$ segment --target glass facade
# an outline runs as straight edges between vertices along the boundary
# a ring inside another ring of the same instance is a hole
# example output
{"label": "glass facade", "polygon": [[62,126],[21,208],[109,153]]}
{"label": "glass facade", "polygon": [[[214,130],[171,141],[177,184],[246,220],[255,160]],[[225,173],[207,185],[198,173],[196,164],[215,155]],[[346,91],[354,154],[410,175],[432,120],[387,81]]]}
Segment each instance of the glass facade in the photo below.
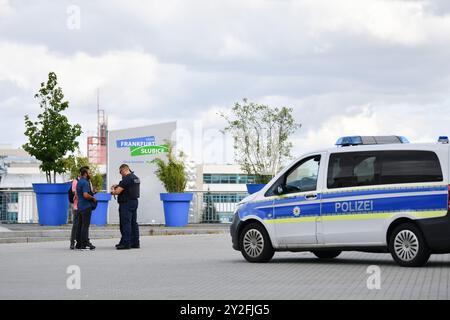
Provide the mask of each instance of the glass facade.
{"label": "glass facade", "polygon": [[252,184],[256,182],[256,176],[254,175],[238,174],[204,174],[203,177],[203,182],[206,184]]}
{"label": "glass facade", "polygon": [[17,207],[18,201],[18,193],[16,192],[0,192],[0,221],[12,223],[16,223],[18,220],[18,213],[15,208]]}
{"label": "glass facade", "polygon": [[243,200],[246,196],[247,195],[237,194],[209,194],[211,195],[206,194],[205,197],[209,197],[213,203],[237,203]]}

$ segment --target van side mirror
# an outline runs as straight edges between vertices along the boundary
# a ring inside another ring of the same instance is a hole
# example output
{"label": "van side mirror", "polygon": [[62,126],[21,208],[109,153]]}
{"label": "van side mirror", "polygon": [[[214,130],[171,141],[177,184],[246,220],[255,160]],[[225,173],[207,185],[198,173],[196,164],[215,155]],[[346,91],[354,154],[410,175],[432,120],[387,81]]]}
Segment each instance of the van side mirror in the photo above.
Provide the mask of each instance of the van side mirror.
{"label": "van side mirror", "polygon": [[280,184],[281,185],[278,185],[274,192],[275,195],[283,195],[286,191],[286,187],[284,185]]}

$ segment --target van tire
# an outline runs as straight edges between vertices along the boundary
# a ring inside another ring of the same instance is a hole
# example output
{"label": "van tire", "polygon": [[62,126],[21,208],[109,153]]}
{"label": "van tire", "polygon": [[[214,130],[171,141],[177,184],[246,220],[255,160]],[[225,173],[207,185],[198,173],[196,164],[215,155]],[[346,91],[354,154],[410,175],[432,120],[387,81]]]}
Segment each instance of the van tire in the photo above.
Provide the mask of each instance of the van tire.
{"label": "van tire", "polygon": [[259,223],[252,223],[246,226],[245,226],[239,237],[239,243],[242,254],[247,261],[253,263],[262,263],[269,262],[273,257],[275,252],[272,246],[270,238],[267,232],[263,226]]}
{"label": "van tire", "polygon": [[315,251],[312,251],[312,252],[317,258],[322,259],[333,259],[339,256],[342,252],[343,251],[333,250],[319,250]]}
{"label": "van tire", "polygon": [[390,235],[389,240],[389,250],[396,263],[404,267],[419,267],[423,266],[428,262],[431,252],[426,243],[423,235],[419,227],[412,223],[405,223],[396,227]]}

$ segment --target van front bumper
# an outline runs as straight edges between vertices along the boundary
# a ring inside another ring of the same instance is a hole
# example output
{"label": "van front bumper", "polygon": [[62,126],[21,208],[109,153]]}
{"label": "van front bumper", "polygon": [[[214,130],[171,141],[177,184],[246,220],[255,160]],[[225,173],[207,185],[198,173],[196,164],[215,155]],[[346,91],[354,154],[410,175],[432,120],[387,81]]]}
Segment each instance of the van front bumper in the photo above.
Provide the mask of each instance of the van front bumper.
{"label": "van front bumper", "polygon": [[242,221],[241,221],[238,213],[235,213],[232,224],[231,224],[230,228],[230,232],[232,240],[232,246],[234,250],[240,251],[239,244],[239,231]]}

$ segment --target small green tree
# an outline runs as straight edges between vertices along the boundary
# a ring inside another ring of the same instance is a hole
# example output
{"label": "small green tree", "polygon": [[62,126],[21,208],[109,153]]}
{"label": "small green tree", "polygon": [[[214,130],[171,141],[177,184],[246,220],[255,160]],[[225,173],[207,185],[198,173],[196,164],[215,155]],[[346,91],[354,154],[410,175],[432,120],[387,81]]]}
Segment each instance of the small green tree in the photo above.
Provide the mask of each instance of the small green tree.
{"label": "small green tree", "polygon": [[243,104],[236,103],[232,109],[232,116],[230,117],[223,113],[219,114],[229,123],[224,132],[229,132],[233,135],[236,160],[240,165],[243,171],[250,175],[256,175],[257,179],[256,183],[266,183],[280,171],[286,160],[291,158],[292,143],[289,141],[289,137],[301,127],[301,124],[296,123],[292,113],[294,109],[286,107],[279,108],[250,102],[246,99],[243,99]]}
{"label": "small green tree", "polygon": [[103,188],[103,177],[100,173],[97,166],[93,164],[90,164],[88,158],[83,156],[79,154],[78,156],[71,155],[64,160],[65,166],[70,175],[70,179],[74,179],[78,177],[80,173],[80,168],[86,166],[90,168],[91,176],[91,180],[94,192],[100,192]]}
{"label": "small green tree", "polygon": [[76,140],[82,133],[80,124],[73,125],[69,124],[67,117],[60,113],[69,107],[68,101],[63,101],[64,95],[61,88],[57,86],[57,77],[55,73],[50,72],[46,83],[43,82],[38,92],[34,97],[39,100],[40,107],[44,110],[37,116],[38,120],[33,122],[27,114],[25,117],[25,123],[26,129],[25,134],[28,138],[28,142],[23,145],[23,149],[36,159],[41,161],[40,169],[45,172],[48,183],[56,183],[56,174],[63,174],[66,170],[64,158],[68,152],[73,152],[80,146]]}
{"label": "small green tree", "polygon": [[159,158],[155,159],[150,163],[155,163],[158,169],[154,172],[163,184],[165,188],[168,193],[181,193],[185,192],[187,183],[187,176],[185,168],[185,157],[184,153],[180,151],[178,157],[176,157],[174,149],[172,143],[167,143],[168,148],[167,159],[167,163],[163,160]]}

